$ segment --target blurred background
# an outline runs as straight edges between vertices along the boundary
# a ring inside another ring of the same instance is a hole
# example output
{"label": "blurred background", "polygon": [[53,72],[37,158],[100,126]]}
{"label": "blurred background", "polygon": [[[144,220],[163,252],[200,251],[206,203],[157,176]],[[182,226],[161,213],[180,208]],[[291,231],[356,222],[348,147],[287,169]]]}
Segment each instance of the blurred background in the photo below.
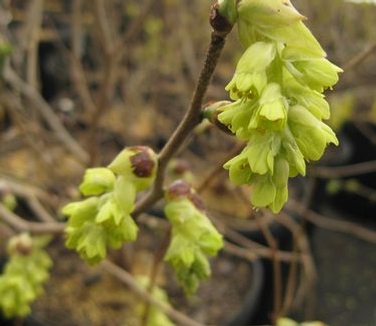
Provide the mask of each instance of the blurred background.
{"label": "blurred background", "polygon": [[[144,144],[159,151],[173,132],[188,106],[209,43],[211,29],[208,23],[211,1],[203,0],[89,0],[0,0],[0,66],[2,70],[0,81],[0,194],[4,199],[9,192],[16,194],[18,205],[15,212],[26,220],[43,220],[44,214],[57,220],[60,207],[69,200],[79,196],[76,189],[87,166],[107,165],[124,146]],[[312,262],[310,273],[294,273],[305,300],[292,300],[285,311],[298,319],[317,319],[334,326],[351,325],[376,325],[376,256],[375,252],[376,184],[376,54],[376,6],[371,3],[356,3],[339,0],[294,0],[293,5],[308,18],[306,22],[327,53],[330,60],[344,69],[338,84],[325,95],[332,106],[332,116],[329,123],[339,136],[340,146],[328,150],[323,160],[311,165],[306,179],[293,191],[288,213],[299,211],[308,230],[304,235]],[[263,213],[255,214],[243,199],[248,190],[237,191],[227,181],[226,173],[219,168],[240,147],[234,139],[203,122],[194,132],[179,154],[171,173],[189,173],[195,186],[200,189],[209,211],[221,222],[235,229],[260,229],[259,218],[275,222],[278,218]],[[224,88],[232,76],[236,62],[242,52],[235,29],[228,38],[207,95],[206,101],[228,99]],[[74,278],[85,269],[63,250],[54,248],[54,255],[66,264],[56,275],[70,275]],[[253,323],[265,322],[270,316],[269,306],[276,303],[270,295],[261,301],[267,311],[255,316]],[[107,317],[91,325],[120,325],[115,317]],[[0,252],[4,250],[6,235],[12,232],[5,226],[1,226]],[[68,313],[62,301],[58,301],[49,314]],[[47,292],[46,298],[57,291],[58,280]],[[67,321],[67,325],[84,325],[83,320]],[[110,301],[112,316],[120,311]],[[58,322],[45,322],[46,325],[65,325],[62,320]],[[38,207],[32,205],[30,198],[38,200]],[[239,224],[233,220],[234,214],[240,220]],[[44,301],[37,308],[46,306],[48,302]],[[86,271],[91,278],[98,275]],[[290,243],[289,250],[297,250]]]}

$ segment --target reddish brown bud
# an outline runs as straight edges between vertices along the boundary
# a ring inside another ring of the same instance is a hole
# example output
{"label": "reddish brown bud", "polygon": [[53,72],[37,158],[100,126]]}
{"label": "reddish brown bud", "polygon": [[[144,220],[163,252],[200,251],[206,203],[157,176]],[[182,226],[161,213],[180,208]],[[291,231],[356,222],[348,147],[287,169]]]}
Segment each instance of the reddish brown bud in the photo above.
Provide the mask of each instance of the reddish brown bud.
{"label": "reddish brown bud", "polygon": [[132,168],[133,173],[138,177],[143,178],[147,178],[153,175],[155,164],[155,160],[152,156],[149,148],[148,147],[138,146],[139,147],[134,147],[135,151],[142,150],[135,154],[130,157],[130,160]]}
{"label": "reddish brown bud", "polygon": [[182,180],[175,180],[168,188],[166,194],[167,198],[171,200],[172,199],[184,197],[188,197],[191,193],[191,186],[186,181]]}
{"label": "reddish brown bud", "polygon": [[211,6],[211,11],[209,21],[210,23],[217,35],[224,37],[232,30],[233,24],[224,16],[219,12],[219,5],[220,4],[216,3]]}
{"label": "reddish brown bud", "polygon": [[15,254],[23,255],[25,256],[30,254],[33,250],[33,241],[29,234],[24,233],[19,235],[18,235],[10,239],[8,245],[8,251],[10,255]]}

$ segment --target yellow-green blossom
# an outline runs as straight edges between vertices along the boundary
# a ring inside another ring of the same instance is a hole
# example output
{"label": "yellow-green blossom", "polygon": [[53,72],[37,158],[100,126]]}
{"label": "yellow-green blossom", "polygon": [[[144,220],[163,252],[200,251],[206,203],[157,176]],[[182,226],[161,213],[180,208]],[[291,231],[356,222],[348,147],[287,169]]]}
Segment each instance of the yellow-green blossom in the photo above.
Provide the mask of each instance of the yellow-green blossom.
{"label": "yellow-green blossom", "polygon": [[288,0],[239,0],[237,4],[237,19],[239,38],[245,49],[237,65],[233,78],[226,87],[233,102],[218,106],[212,116],[217,118],[220,124],[224,125],[239,138],[246,142],[246,146],[242,152],[227,162],[224,166],[228,170],[231,181],[237,184],[248,184],[252,186],[251,204],[255,207],[268,207],[274,212],[280,211],[288,196],[288,178],[298,174],[305,175],[307,161],[320,159],[328,143],[339,144],[335,134],[322,120],[330,117],[329,106],[322,93],[325,89],[330,88],[338,81],[338,75],[342,70],[327,59],[326,54],[318,42],[302,21],[306,18],[298,12]]}

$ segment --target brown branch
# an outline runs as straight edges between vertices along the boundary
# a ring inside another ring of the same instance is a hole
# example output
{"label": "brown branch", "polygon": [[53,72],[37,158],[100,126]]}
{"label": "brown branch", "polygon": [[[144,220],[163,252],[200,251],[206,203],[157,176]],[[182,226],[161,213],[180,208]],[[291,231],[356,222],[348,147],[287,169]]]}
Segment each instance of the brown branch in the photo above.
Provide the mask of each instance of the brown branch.
{"label": "brown branch", "polygon": [[[89,150],[90,158],[89,166],[95,165],[97,158],[98,150],[97,141],[91,141],[97,139],[99,122],[101,118],[108,109],[110,105],[111,98],[115,88],[118,74],[118,67],[124,52],[120,51],[116,52],[116,46],[111,33],[110,21],[106,13],[104,0],[96,0],[96,7],[95,14],[99,24],[99,32],[104,52],[104,61],[103,78],[97,100],[97,104],[90,123],[89,137],[90,141],[90,146]],[[125,48],[124,43],[122,48]]]}
{"label": "brown branch", "polygon": [[79,161],[85,163],[88,159],[88,154],[83,149],[64,127],[48,103],[43,98],[38,91],[23,80],[12,69],[8,64],[4,70],[3,76],[6,82],[23,95],[29,100],[31,105],[37,110],[55,133],[57,138],[65,145],[66,149],[72,153]]}
{"label": "brown branch", "polygon": [[133,214],[135,217],[147,209],[153,204],[163,197],[163,186],[167,165],[169,161],[176,153],[185,140],[190,134],[194,128],[198,125],[201,120],[201,111],[202,103],[216,66],[219,57],[225,42],[225,38],[213,32],[211,36],[211,40],[204,64],[199,77],[189,108],[177,128],[159,154],[159,165],[155,182],[152,189],[147,195],[137,202],[135,210]]}
{"label": "brown branch", "polygon": [[357,66],[358,65],[368,57],[376,48],[376,43],[373,43],[357,55],[351,59],[344,65],[343,69],[345,72]]}
{"label": "brown branch", "polygon": [[[147,289],[148,293],[152,294],[156,284],[158,275],[161,269],[164,257],[168,249],[171,239],[171,227],[169,227],[162,242],[159,247],[153,258],[153,264],[150,272],[149,281],[150,279]],[[148,325],[149,318],[150,314],[150,302],[147,302],[144,311],[142,319],[142,325]]]}
{"label": "brown branch", "polygon": [[293,260],[290,269],[288,282],[286,287],[286,291],[282,313],[281,315],[285,315],[291,307],[294,301],[300,303],[313,286],[317,280],[317,272],[308,238],[301,224],[296,222],[291,216],[284,212],[281,212],[278,216],[278,222],[279,222],[289,229],[293,236],[295,250],[294,250],[293,254],[297,255],[301,252],[302,256],[302,264],[305,277],[304,282],[299,282],[296,293],[294,297],[295,288],[294,283],[296,283],[297,278],[298,266]]}
{"label": "brown branch", "polygon": [[240,153],[240,151],[244,148],[244,144],[242,143],[235,143],[234,147],[226,155],[219,163],[210,170],[206,177],[203,178],[199,185],[196,186],[196,191],[199,193],[204,190],[221,171],[223,171],[223,165],[228,161],[235,156]]}
{"label": "brown branch", "polygon": [[95,11],[94,11],[96,19],[98,23],[98,29],[100,36],[101,41],[106,54],[109,54],[113,47],[113,40],[110,26],[107,14],[106,15],[105,1],[103,0],[96,0],[95,3]]}
{"label": "brown branch", "polygon": [[315,225],[323,228],[329,230],[349,234],[365,241],[372,243],[376,243],[376,232],[363,227],[357,224],[351,222],[345,221],[340,221],[329,218],[308,209],[303,205],[294,200],[290,200],[287,204],[287,208],[288,207],[300,214],[308,221]]}
{"label": "brown branch", "polygon": [[376,170],[376,160],[368,161],[349,165],[334,167],[317,166],[313,166],[309,167],[307,174],[311,176],[322,178],[336,178],[354,176],[375,172]]}
{"label": "brown branch", "polygon": [[9,210],[0,202],[0,221],[2,220],[14,229],[19,232],[29,232],[35,234],[41,234],[50,233],[54,234],[58,233],[58,234],[63,232],[65,227],[65,223],[49,222],[42,222],[42,223],[26,221],[21,217]]}
{"label": "brown branch", "polygon": [[44,0],[35,0],[30,3],[30,7],[28,9],[28,20],[25,26],[25,33],[28,34],[28,40],[26,62],[26,79],[29,85],[35,88],[38,88],[38,52],[39,36],[41,28]]}
{"label": "brown branch", "polygon": [[281,307],[282,303],[282,278],[281,265],[279,260],[277,254],[279,250],[279,246],[270,229],[269,226],[261,221],[257,215],[255,220],[259,227],[265,238],[267,243],[271,250],[271,258],[273,274],[273,300],[274,298],[273,306],[273,310],[272,319],[274,323],[280,316]]}
{"label": "brown branch", "polygon": [[147,0],[144,4],[139,15],[133,20],[132,21],[130,25],[126,30],[125,32],[117,42],[116,40],[112,50],[113,53],[118,53],[119,57],[120,55],[121,57],[126,49],[125,45],[135,36],[145,22],[146,17],[151,10],[154,2],[153,0]]}
{"label": "brown branch", "polygon": [[61,46],[66,53],[70,60],[71,64],[71,72],[72,80],[77,92],[81,99],[83,103],[86,113],[91,114],[95,111],[96,105],[93,99],[84,73],[84,69],[81,62],[83,35],[82,28],[82,0],[76,0],[72,2],[72,18],[71,16],[72,24],[72,41],[71,39],[72,47],[72,53],[67,49],[61,41]]}
{"label": "brown branch", "polygon": [[236,245],[226,242],[225,246],[225,250],[232,254],[237,255],[246,259],[250,259],[252,260],[256,257],[271,259],[274,257],[280,261],[285,262],[298,261],[302,261],[304,258],[304,254],[299,254],[298,256],[295,254],[290,252],[278,250],[274,251],[270,248],[257,243],[235,231],[225,228],[224,233],[225,237],[232,242],[238,245]]}

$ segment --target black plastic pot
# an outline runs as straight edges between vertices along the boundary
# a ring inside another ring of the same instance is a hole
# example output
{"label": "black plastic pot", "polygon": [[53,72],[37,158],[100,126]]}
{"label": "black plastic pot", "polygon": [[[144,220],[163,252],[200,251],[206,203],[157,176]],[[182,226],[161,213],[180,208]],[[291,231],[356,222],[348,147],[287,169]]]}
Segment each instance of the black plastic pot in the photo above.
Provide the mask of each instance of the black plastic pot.
{"label": "black plastic pot", "polygon": [[[258,300],[258,307],[249,318],[240,325],[266,325],[272,323],[272,317],[274,306],[274,275],[273,262],[269,259],[260,259],[259,263],[262,265],[260,269],[263,274],[263,287]],[[268,228],[278,245],[278,250],[289,251],[293,250],[294,242],[293,236],[290,230],[277,220],[271,220]],[[306,180],[303,178],[295,178],[290,181],[291,194],[295,198],[303,200],[308,186]],[[259,228],[255,229],[247,228],[237,230],[240,234],[253,241],[263,245],[267,246],[268,242],[263,233]],[[283,294],[285,290],[283,285],[286,284],[290,267],[289,263],[280,262],[282,286]],[[297,223],[305,223],[299,215],[295,212],[290,212],[285,209],[285,213],[290,215]],[[305,225],[308,236],[310,236],[312,231],[312,225]]]}
{"label": "black plastic pot", "polygon": [[239,311],[237,311],[233,318],[230,319],[226,324],[227,326],[231,326],[248,325],[249,322],[254,319],[256,315],[260,308],[261,300],[265,284],[264,279],[264,267],[261,260],[255,260],[250,263],[251,265],[253,278],[250,281],[250,288],[244,299],[242,307],[239,307]]}

